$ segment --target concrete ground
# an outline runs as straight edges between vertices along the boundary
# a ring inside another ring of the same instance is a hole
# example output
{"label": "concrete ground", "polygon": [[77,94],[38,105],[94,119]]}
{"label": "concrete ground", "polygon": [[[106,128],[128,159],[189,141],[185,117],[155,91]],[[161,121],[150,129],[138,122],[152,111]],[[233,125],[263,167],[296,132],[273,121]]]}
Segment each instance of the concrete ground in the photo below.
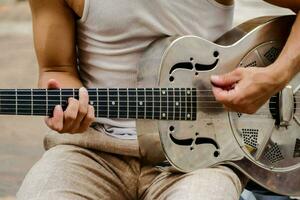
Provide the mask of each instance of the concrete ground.
{"label": "concrete ground", "polygon": [[[13,0],[0,0],[0,88],[29,88],[36,87],[38,70],[32,40],[30,10],[26,2],[15,4]],[[19,187],[25,174],[35,162],[39,159],[43,152],[42,144],[42,140],[47,130],[43,122],[43,118],[35,117],[5,116],[0,116],[0,200],[11,200],[15,199],[15,194]],[[283,14],[288,12],[285,10],[267,6],[263,3],[257,0],[238,0],[236,9],[235,24],[253,17],[269,14]]]}

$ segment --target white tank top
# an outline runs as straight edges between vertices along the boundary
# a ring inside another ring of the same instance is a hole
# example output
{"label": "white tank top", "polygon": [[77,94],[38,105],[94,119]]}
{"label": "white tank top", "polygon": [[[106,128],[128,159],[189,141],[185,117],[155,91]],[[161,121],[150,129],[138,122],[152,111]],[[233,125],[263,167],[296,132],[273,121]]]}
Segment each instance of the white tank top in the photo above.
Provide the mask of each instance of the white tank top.
{"label": "white tank top", "polygon": [[[233,19],[233,6],[225,6],[212,0],[85,0],[84,10],[82,18],[78,21],[77,28],[77,37],[79,68],[80,74],[84,85],[89,88],[130,87],[137,87],[137,64],[141,55],[148,45],[155,40],[164,36],[183,35],[196,35],[212,41],[216,39],[231,28]],[[103,130],[107,133],[114,136],[125,139],[136,139],[135,120],[114,120],[102,118],[96,120],[103,125]]]}

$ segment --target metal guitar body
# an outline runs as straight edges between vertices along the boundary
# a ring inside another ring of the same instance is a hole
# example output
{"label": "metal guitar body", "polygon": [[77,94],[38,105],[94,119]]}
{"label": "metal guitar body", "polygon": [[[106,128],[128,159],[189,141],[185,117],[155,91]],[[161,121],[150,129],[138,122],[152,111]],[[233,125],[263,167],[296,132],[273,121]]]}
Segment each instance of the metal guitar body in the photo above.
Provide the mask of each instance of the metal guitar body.
{"label": "metal guitar body", "polygon": [[[264,67],[274,62],[281,50],[288,36],[294,20],[294,16],[268,17],[254,19],[239,26],[225,34],[214,43],[195,36],[189,36],[165,38],[153,43],[142,58],[139,67],[138,79],[139,87],[184,88],[197,88],[197,117],[196,121],[186,120],[168,121],[140,120],[136,121],[141,153],[146,162],[156,163],[163,162],[166,158],[177,170],[188,172],[200,168],[208,167],[220,164],[230,164],[237,168],[257,183],[277,193],[297,196],[300,195],[300,77],[299,73],[284,90],[276,96],[272,97],[258,112],[252,115],[226,112],[219,103],[214,100],[211,90],[210,76],[214,74],[223,74],[231,71],[238,67]],[[189,91],[183,94],[178,94],[180,98],[189,98]],[[184,118],[189,119],[191,114],[186,110]],[[179,105],[174,99],[174,104]]]}

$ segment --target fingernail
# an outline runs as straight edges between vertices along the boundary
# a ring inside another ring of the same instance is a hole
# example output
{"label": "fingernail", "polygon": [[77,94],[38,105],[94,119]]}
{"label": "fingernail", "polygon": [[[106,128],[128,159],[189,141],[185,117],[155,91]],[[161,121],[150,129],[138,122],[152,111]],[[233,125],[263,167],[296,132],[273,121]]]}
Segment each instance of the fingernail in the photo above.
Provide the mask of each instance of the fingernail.
{"label": "fingernail", "polygon": [[87,89],[85,87],[81,87],[79,90],[79,92],[82,92],[87,93]]}
{"label": "fingernail", "polygon": [[60,105],[56,105],[55,108],[56,110],[61,111],[62,110],[62,106]]}

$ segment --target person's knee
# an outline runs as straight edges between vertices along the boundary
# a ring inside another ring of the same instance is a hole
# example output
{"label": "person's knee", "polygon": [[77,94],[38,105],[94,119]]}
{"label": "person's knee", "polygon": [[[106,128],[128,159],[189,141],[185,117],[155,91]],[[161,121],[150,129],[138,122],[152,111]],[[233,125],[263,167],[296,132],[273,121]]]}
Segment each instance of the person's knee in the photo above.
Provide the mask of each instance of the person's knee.
{"label": "person's knee", "polygon": [[242,191],[242,187],[241,182],[238,176],[230,169],[226,167],[221,166],[221,167],[197,170],[193,172],[187,177],[187,180],[190,184],[189,193],[196,195],[190,199],[198,199],[219,200],[238,200]]}

